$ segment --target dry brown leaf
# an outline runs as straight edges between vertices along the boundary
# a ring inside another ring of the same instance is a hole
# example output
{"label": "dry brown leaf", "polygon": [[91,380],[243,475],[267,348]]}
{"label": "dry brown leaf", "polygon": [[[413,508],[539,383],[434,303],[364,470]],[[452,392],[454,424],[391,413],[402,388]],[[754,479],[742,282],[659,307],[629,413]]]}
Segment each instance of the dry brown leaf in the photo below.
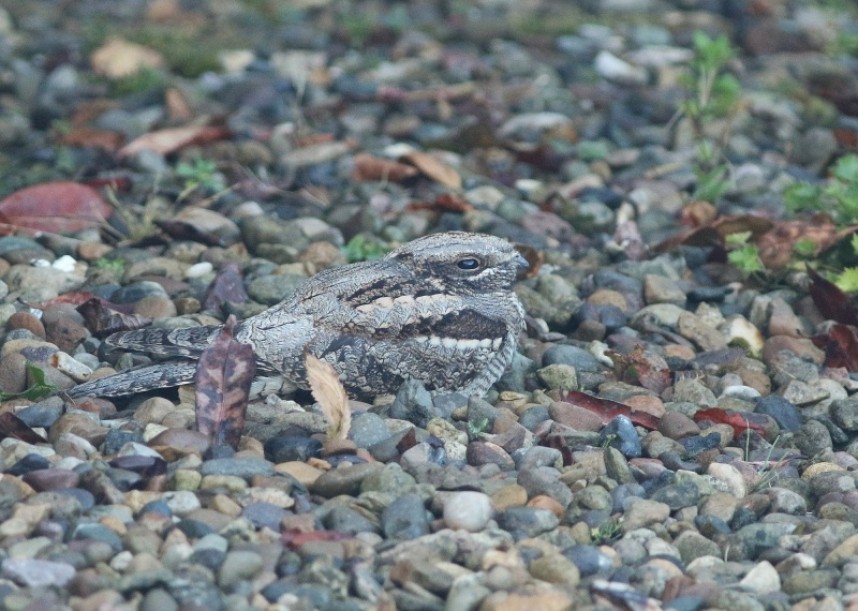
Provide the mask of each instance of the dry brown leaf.
{"label": "dry brown leaf", "polygon": [[336,372],[330,364],[308,353],[305,356],[305,365],[307,373],[307,379],[313,396],[320,405],[322,412],[328,423],[326,434],[329,440],[336,439],[346,439],[351,425],[351,410],[347,394]]}
{"label": "dry brown leaf", "polygon": [[[693,246],[723,246],[725,238],[729,235],[737,233],[750,232],[753,238],[759,238],[768,232],[774,225],[772,221],[755,215],[735,215],[719,217],[712,221],[681,232],[676,235],[666,239],[654,247],[654,251],[658,253],[670,251],[682,245]],[[699,211],[704,217],[706,213],[702,207]],[[686,218],[682,222],[693,222]]]}
{"label": "dry brown leaf", "polygon": [[144,134],[136,138],[119,150],[118,155],[122,157],[128,157],[144,150],[149,150],[164,155],[170,154],[192,144],[202,144],[226,138],[230,133],[226,128],[217,126],[197,125],[162,129]]}
{"label": "dry brown leaf", "polygon": [[694,228],[708,225],[714,221],[717,217],[718,212],[714,205],[705,201],[693,201],[683,207],[679,214],[679,223],[684,226]]}
{"label": "dry brown leaf", "polygon": [[519,243],[515,245],[516,250],[526,259],[529,265],[527,269],[522,270],[519,274],[519,278],[523,279],[536,277],[544,261],[545,256],[543,251],[527,245]]}
{"label": "dry brown leaf", "polygon": [[20,440],[30,444],[45,443],[48,441],[43,436],[36,432],[22,420],[17,416],[11,412],[3,412],[0,416],[0,439],[11,438]]}
{"label": "dry brown leaf", "polygon": [[402,182],[417,175],[418,171],[415,167],[395,161],[381,158],[365,153],[355,155],[352,177],[358,181],[379,181]]}
{"label": "dry brown leaf", "polygon": [[121,312],[97,297],[92,297],[75,308],[83,318],[86,326],[95,337],[103,338],[120,331],[141,328],[152,321],[148,318],[143,316]]}
{"label": "dry brown leaf", "polygon": [[57,136],[57,141],[62,144],[67,146],[84,147],[101,149],[108,152],[114,152],[121,146],[124,139],[123,135],[117,132],[87,127],[72,127],[69,131],[62,133]]}
{"label": "dry brown leaf", "polygon": [[460,190],[462,187],[462,180],[460,175],[455,169],[439,160],[434,156],[428,153],[417,151],[412,151],[400,157],[400,161],[408,163],[417,168],[422,174],[451,189]]}
{"label": "dry brown leaf", "polygon": [[839,234],[837,226],[827,217],[819,216],[808,219],[799,219],[784,221],[778,221],[771,230],[756,238],[756,243],[761,261],[768,269],[783,269],[793,258],[795,244],[800,241],[812,243],[815,247],[813,253],[815,255],[827,249],[837,241]]}
{"label": "dry brown leaf", "polygon": [[179,122],[190,121],[193,117],[193,112],[185,95],[181,90],[175,87],[170,87],[165,92],[165,106],[169,117],[172,121]]}
{"label": "dry brown leaf", "polygon": [[120,38],[112,38],[93,52],[90,60],[94,72],[112,79],[117,79],[129,76],[144,68],[157,69],[164,65],[163,57],[156,51],[135,43],[130,42]]}

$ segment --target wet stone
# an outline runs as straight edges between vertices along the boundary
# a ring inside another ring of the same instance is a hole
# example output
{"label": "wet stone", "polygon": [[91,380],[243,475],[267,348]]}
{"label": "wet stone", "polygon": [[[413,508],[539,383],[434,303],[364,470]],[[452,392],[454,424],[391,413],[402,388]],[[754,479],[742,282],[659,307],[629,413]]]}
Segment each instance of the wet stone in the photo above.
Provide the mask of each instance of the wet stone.
{"label": "wet stone", "polygon": [[317,457],[321,456],[322,450],[322,444],[319,440],[306,436],[291,435],[282,437],[274,437],[265,442],[265,454],[267,458],[276,463],[280,463],[292,461],[305,461],[313,457]]}
{"label": "wet stone", "polygon": [[847,431],[854,431],[858,430],[858,401],[854,398],[835,401],[831,404],[830,413],[832,418],[837,425]]}
{"label": "wet stone", "polygon": [[832,441],[830,432],[825,425],[814,419],[803,424],[794,435],[793,440],[796,447],[801,451],[802,455],[809,458],[815,456],[819,453],[832,447]]}
{"label": "wet stone", "polygon": [[408,421],[420,426],[425,426],[426,422],[434,416],[434,408],[431,395],[420,382],[413,380],[407,380],[400,388],[393,403],[390,408],[389,413],[390,417]]}
{"label": "wet stone", "polygon": [[772,394],[758,400],[755,407],[755,412],[769,415],[776,421],[781,428],[787,431],[796,431],[800,428],[803,419],[799,410],[794,404],[781,396]]}
{"label": "wet stone", "polygon": [[354,465],[344,465],[326,472],[314,481],[310,488],[313,493],[327,498],[331,498],[341,494],[354,495],[359,492],[363,481],[368,475],[382,468],[381,466],[373,464],[358,464]]}
{"label": "wet stone", "polygon": [[383,418],[371,412],[366,412],[354,418],[350,429],[349,436],[359,448],[368,448],[386,439],[390,436],[390,432]]}
{"label": "wet stone", "polygon": [[205,461],[201,466],[200,471],[203,476],[210,475],[231,475],[244,478],[248,478],[259,475],[269,475],[273,474],[273,465],[269,462],[265,460],[253,458],[223,458]]}
{"label": "wet stone", "polygon": [[419,537],[429,532],[429,523],[422,499],[419,495],[411,493],[398,498],[385,508],[381,517],[381,526],[385,536],[394,539],[411,539]]}
{"label": "wet stone", "polygon": [[550,511],[546,509],[536,509],[528,507],[512,507],[496,514],[496,520],[501,528],[509,532],[517,540],[537,536],[556,527],[559,522],[558,518]]}
{"label": "wet stone", "polygon": [[375,533],[379,532],[379,525],[362,513],[354,509],[343,506],[334,506],[327,514],[322,521],[325,527],[329,530],[350,535],[354,535],[360,533]]}
{"label": "wet stone", "polygon": [[492,464],[497,465],[501,470],[506,471],[513,470],[515,466],[513,460],[507,452],[501,447],[491,442],[474,441],[468,444],[466,451],[466,460],[469,465],[476,466]]}
{"label": "wet stone", "polygon": [[72,565],[60,562],[28,558],[6,558],[0,565],[0,572],[6,577],[25,587],[33,588],[52,587],[64,587],[75,576],[75,570]]}
{"label": "wet stone", "polygon": [[633,424],[630,419],[624,416],[618,416],[610,421],[599,434],[600,445],[606,445],[614,448],[618,450],[627,458],[633,458],[641,456],[642,452],[641,440]]}
{"label": "wet stone", "polygon": [[588,351],[572,345],[559,344],[548,347],[543,354],[542,361],[543,367],[555,364],[561,364],[570,366],[574,368],[576,372],[589,372],[593,373],[602,371],[605,367]]}

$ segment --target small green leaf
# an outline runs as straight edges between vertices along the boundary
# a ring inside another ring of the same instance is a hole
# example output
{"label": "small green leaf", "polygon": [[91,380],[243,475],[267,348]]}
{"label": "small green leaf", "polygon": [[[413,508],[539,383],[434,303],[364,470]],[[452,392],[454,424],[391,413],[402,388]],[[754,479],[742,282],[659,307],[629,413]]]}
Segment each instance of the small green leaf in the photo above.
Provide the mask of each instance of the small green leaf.
{"label": "small green leaf", "polygon": [[785,204],[788,210],[792,212],[796,212],[817,209],[821,196],[821,190],[818,186],[803,182],[796,182],[786,188],[783,194]]}
{"label": "small green leaf", "polygon": [[854,183],[858,182],[858,156],[854,155],[845,155],[837,161],[832,170],[832,175],[836,178],[844,182],[850,183]]}
{"label": "small green leaf", "polygon": [[764,271],[765,268],[760,259],[758,250],[756,246],[749,244],[745,244],[742,248],[729,252],[727,256],[729,262],[733,264],[737,269],[747,275]]}
{"label": "small green leaf", "polygon": [[367,238],[365,234],[359,233],[352,238],[343,248],[346,258],[350,263],[362,261],[379,259],[385,255],[389,249],[383,244],[377,241]]}
{"label": "small green leaf", "polygon": [[725,238],[725,242],[727,245],[736,246],[746,245],[751,237],[753,232],[749,231],[745,231],[743,232],[739,232],[728,234]]}
{"label": "small green leaf", "polygon": [[27,362],[25,366],[28,377],[33,380],[33,384],[22,392],[16,393],[0,392],[0,401],[3,401],[15,398],[24,398],[33,401],[37,401],[56,393],[59,389],[55,386],[46,382],[45,372],[32,362]]}
{"label": "small green leaf", "polygon": [[849,293],[858,292],[858,268],[854,267],[846,268],[834,279],[834,283],[843,291]]}
{"label": "small green leaf", "polygon": [[203,187],[215,192],[223,191],[226,187],[224,177],[218,170],[217,165],[214,161],[208,159],[198,158],[190,162],[180,162],[176,167],[175,173],[177,177],[184,179],[184,191],[191,191],[198,187]]}
{"label": "small green leaf", "polygon": [[797,241],[794,245],[794,251],[799,255],[805,257],[809,257],[815,254],[816,250],[816,245],[812,240],[806,239],[802,239]]}

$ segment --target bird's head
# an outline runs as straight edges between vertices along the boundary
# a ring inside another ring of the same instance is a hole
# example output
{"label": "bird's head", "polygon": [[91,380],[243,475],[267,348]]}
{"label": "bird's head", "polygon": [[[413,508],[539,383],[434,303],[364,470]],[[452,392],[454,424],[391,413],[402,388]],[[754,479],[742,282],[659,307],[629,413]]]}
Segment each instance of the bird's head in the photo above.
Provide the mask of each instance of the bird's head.
{"label": "bird's head", "polygon": [[519,270],[528,266],[527,262],[508,241],[491,235],[462,232],[445,232],[430,235],[414,240],[389,253],[385,258],[411,267],[417,275],[441,281],[451,290],[456,291],[484,293],[511,289]]}

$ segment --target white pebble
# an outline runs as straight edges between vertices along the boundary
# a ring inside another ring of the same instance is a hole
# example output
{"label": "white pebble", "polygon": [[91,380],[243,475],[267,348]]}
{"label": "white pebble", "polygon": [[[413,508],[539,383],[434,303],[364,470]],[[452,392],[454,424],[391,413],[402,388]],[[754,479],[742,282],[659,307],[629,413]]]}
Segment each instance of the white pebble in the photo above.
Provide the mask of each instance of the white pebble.
{"label": "white pebble", "polygon": [[200,262],[188,267],[184,274],[186,278],[198,278],[210,273],[213,271],[213,265],[209,262]]}
{"label": "white pebble", "polygon": [[712,462],[707,469],[707,475],[721,483],[726,490],[736,498],[744,498],[747,494],[747,486],[741,473],[734,466],[723,463],[716,463]]}
{"label": "white pebble", "polygon": [[643,84],[647,82],[648,76],[646,69],[632,64],[623,60],[609,52],[604,50],[599,52],[595,60],[594,66],[597,73],[601,76],[611,81],[629,84]]}
{"label": "white pebble", "polygon": [[63,255],[55,260],[50,266],[55,269],[69,273],[74,272],[76,265],[76,260],[72,257],[68,255]]}
{"label": "white pebble", "polygon": [[732,385],[723,389],[721,396],[724,397],[733,397],[749,401],[751,401],[761,396],[760,392],[755,388],[744,385]]}
{"label": "white pebble", "polygon": [[490,498],[484,493],[473,491],[463,491],[451,495],[444,504],[443,517],[445,524],[452,529],[461,529],[471,532],[477,532],[483,530],[491,517],[493,511]]}
{"label": "white pebble", "polygon": [[173,513],[181,517],[190,513],[200,508],[201,504],[196,495],[190,491],[173,491],[165,494],[164,499],[167,505]]}

